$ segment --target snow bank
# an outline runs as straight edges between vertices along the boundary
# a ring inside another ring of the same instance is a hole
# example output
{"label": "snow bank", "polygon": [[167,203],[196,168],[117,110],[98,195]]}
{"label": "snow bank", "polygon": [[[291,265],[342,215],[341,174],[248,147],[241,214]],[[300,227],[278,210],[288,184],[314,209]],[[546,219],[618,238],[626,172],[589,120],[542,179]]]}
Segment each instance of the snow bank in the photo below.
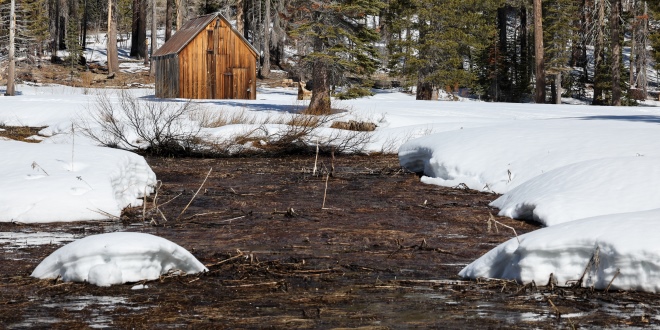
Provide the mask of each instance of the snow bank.
{"label": "snow bank", "polygon": [[63,281],[86,282],[100,286],[107,286],[144,280],[153,280],[172,270],[179,270],[185,273],[190,274],[208,271],[191,253],[169,240],[148,234],[127,232],[112,233],[89,236],[66,245],[57,250],[45,259],[36,267],[31,276],[42,279],[53,279],[61,276]]}
{"label": "snow bank", "polygon": [[152,187],[156,182],[156,177],[142,156],[115,149],[87,146],[78,146],[50,144],[34,144],[12,141],[0,141],[0,150],[4,151],[0,163],[0,222],[14,221],[28,223],[66,221],[96,220],[107,219],[109,214],[118,217],[122,209],[130,205],[139,206],[142,202],[139,198],[152,192]]}
{"label": "snow bank", "polygon": [[500,209],[499,215],[513,218],[535,220],[547,226],[551,226],[578,219],[602,215],[648,210],[660,208],[660,157],[627,157],[623,158],[608,158],[577,163],[559,168],[535,177],[513,189],[490,204]]}
{"label": "snow bank", "polygon": [[472,279],[480,277],[510,279],[525,283],[533,281],[538,285],[547,285],[551,273],[560,285],[565,285],[567,281],[578,280],[584,272],[592,256],[597,251],[599,262],[587,272],[582,286],[592,286],[598,289],[605,289],[613,278],[611,289],[638,290],[660,293],[660,227],[657,222],[660,217],[660,209],[648,211],[602,216],[573,221],[537,230],[520,236],[520,245],[515,237],[493,249],[463,269],[458,275]]}
{"label": "snow bank", "polygon": [[425,173],[422,182],[454,187],[462,183],[473,189],[504,193],[537,176],[557,168],[582,161],[614,157],[627,157],[660,155],[660,131],[657,126],[657,122],[640,120],[624,116],[598,116],[570,119],[527,120],[492,126],[439,133],[409,141],[399,148],[399,156],[401,165],[413,171]]}

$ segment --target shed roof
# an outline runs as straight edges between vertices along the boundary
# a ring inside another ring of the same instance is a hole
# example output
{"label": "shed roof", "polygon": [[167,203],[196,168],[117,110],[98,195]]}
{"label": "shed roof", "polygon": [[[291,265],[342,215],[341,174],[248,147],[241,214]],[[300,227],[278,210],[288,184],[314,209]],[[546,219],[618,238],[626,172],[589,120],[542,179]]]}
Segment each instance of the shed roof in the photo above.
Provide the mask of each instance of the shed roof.
{"label": "shed roof", "polygon": [[248,47],[254,54],[256,56],[258,56],[258,52],[255,47],[248,42],[232,25],[224,16],[219,13],[213,13],[195,18],[189,21],[185,24],[164,44],[154,52],[153,57],[160,57],[179,53],[189,43],[216,18],[222,19],[232,30]]}

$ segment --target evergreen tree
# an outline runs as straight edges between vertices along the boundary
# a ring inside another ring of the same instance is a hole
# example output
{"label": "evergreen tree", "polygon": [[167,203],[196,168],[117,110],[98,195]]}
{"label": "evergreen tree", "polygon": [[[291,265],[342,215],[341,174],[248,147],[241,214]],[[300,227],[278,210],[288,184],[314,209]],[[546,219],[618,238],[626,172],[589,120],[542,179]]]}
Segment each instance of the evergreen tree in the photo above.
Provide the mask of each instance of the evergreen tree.
{"label": "evergreen tree", "polygon": [[78,21],[73,18],[77,17],[77,11],[72,8],[69,14],[69,19],[67,23],[66,36],[65,41],[67,50],[69,54],[67,60],[68,65],[70,65],[72,70],[78,64],[83,53],[82,45],[80,45],[79,30],[79,26]]}
{"label": "evergreen tree", "polygon": [[312,2],[300,0],[294,0],[287,9],[292,28],[290,35],[294,38],[309,45],[299,64],[305,66],[313,79],[312,96],[308,110],[312,114],[326,114],[331,113],[330,84],[350,75],[357,77],[367,77],[376,70],[379,63],[374,43],[380,39],[375,27],[367,25],[369,15],[378,15],[383,3],[377,0],[345,0],[339,1],[321,0]]}
{"label": "evergreen tree", "polygon": [[397,7],[390,7],[390,13],[393,17],[389,21],[393,43],[390,47],[392,60],[390,65],[394,72],[398,72],[410,80],[417,82],[417,99],[433,99],[441,87],[452,91],[461,86],[475,87],[478,73],[476,60],[496,39],[495,19],[498,8],[503,4],[502,0],[479,1],[475,0],[436,0],[430,1],[410,0],[401,2],[395,5],[402,9],[400,14],[396,12]]}
{"label": "evergreen tree", "polygon": [[43,55],[44,45],[49,38],[48,15],[48,4],[47,0],[32,0],[24,2],[24,6],[26,15],[27,33],[34,41],[31,45],[31,48],[39,55]]}
{"label": "evergreen tree", "polygon": [[574,14],[580,10],[578,4],[575,0],[551,0],[543,2],[543,32],[545,60],[545,66],[549,74],[556,78],[551,81],[553,99],[554,103],[560,103],[561,97],[561,82],[563,73],[569,71],[569,66],[573,56],[573,50],[572,45],[579,44],[580,37],[579,36],[576,21],[580,21],[580,16]]}

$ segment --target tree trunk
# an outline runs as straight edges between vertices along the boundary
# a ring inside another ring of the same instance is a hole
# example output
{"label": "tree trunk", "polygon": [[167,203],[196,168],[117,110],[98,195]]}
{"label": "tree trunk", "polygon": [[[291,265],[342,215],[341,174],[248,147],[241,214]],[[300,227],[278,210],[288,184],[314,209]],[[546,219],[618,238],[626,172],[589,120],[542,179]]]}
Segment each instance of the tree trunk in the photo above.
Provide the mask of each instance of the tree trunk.
{"label": "tree trunk", "polygon": [[542,11],[541,0],[534,0],[534,16],[535,62],[535,79],[536,83],[535,88],[535,103],[545,103],[546,94],[545,89],[545,80],[544,57],[543,35],[542,20]]}
{"label": "tree trunk", "polygon": [[265,0],[265,8],[263,28],[263,60],[260,72],[261,78],[268,78],[270,74],[270,29],[271,31],[270,22],[270,0]]}
{"label": "tree trunk", "polygon": [[634,90],[635,86],[635,81],[634,77],[635,72],[634,67],[635,69],[635,57],[637,38],[636,40],[637,32],[637,8],[636,1],[632,1],[630,12],[631,11],[632,19],[631,30],[631,48],[629,60],[629,88]]}
{"label": "tree trunk", "polygon": [[529,57],[530,51],[528,43],[528,28],[527,23],[528,19],[526,6],[522,5],[520,8],[520,23],[521,27],[520,36],[520,65],[519,76],[517,84],[519,84],[518,88],[521,93],[526,92],[530,82],[529,79],[531,70],[530,66]]}
{"label": "tree trunk", "polygon": [[555,74],[554,79],[553,87],[554,89],[553,96],[553,100],[554,104],[561,104],[562,84],[562,75],[561,71],[560,71]]}
{"label": "tree trunk", "polygon": [[49,27],[50,37],[49,50],[51,53],[51,61],[55,61],[57,57],[57,52],[59,48],[58,44],[59,38],[58,39],[59,33],[59,22],[60,0],[49,0],[49,19],[50,17]]}
{"label": "tree trunk", "polygon": [[[156,4],[157,6],[156,0],[150,0],[151,12],[151,46],[150,53],[153,57],[154,52],[158,49],[157,34],[157,9]],[[155,76],[155,64],[152,57],[150,56],[151,65],[150,70],[150,76]]]}
{"label": "tree trunk", "polygon": [[239,34],[244,35],[245,31],[244,20],[244,0],[237,0],[236,3],[236,28],[239,33]]}
{"label": "tree trunk", "polygon": [[59,6],[60,10],[59,9],[59,14],[58,25],[59,23],[58,32],[58,50],[66,50],[66,38],[67,28],[68,12],[68,8],[67,0],[59,0],[60,2]]}
{"label": "tree trunk", "polygon": [[89,18],[88,15],[88,7],[87,0],[84,0],[83,6],[83,18],[81,24],[81,44],[83,52],[86,48],[87,30],[87,26]]}
{"label": "tree trunk", "polygon": [[184,23],[185,4],[184,0],[176,0],[176,5],[177,9],[176,14],[177,12],[176,23],[176,30],[179,31],[183,25]]}
{"label": "tree trunk", "polygon": [[[589,63],[588,59],[587,50],[587,38],[583,37],[581,42],[582,48],[582,53],[581,64],[583,71],[583,84],[589,83],[588,63]],[[588,26],[591,26],[591,16],[587,12],[587,0],[583,0],[582,5],[582,28],[581,32],[582,36],[586,36],[588,32],[587,33]]]}
{"label": "tree trunk", "polygon": [[146,4],[147,6],[146,0],[133,0],[132,32],[131,42],[132,40],[130,55],[131,57],[146,58]]}
{"label": "tree trunk", "polygon": [[604,47],[605,7],[604,0],[597,0],[598,4],[597,30],[597,34],[594,55],[595,59],[594,82],[594,95],[592,103],[594,105],[604,105],[603,90],[603,77]]}
{"label": "tree trunk", "polygon": [[[328,78],[328,67],[324,59],[319,59],[317,58],[312,65],[312,80],[313,82],[311,99],[306,113],[314,115],[324,115],[331,114],[331,105],[330,90]],[[324,47],[323,42],[317,32],[317,35],[313,37],[314,41],[313,51],[318,54],[324,53]]]}
{"label": "tree trunk", "polygon": [[621,42],[620,37],[621,25],[620,16],[622,4],[620,0],[614,0],[611,5],[612,5],[610,21],[611,37],[612,67],[612,105],[617,106],[621,106],[621,99],[622,95],[621,86]]}
{"label": "tree trunk", "polygon": [[9,42],[8,57],[9,65],[8,69],[7,86],[5,94],[7,96],[15,96],[15,60],[14,56],[15,48],[15,34],[16,26],[15,5],[15,0],[11,0],[10,7],[10,21]]}
{"label": "tree trunk", "polygon": [[644,96],[648,95],[648,78],[647,74],[648,60],[647,54],[649,34],[649,21],[648,8],[648,4],[645,0],[644,5],[644,19],[642,23],[643,42],[641,46],[643,51],[638,53],[642,56],[638,61],[638,65],[640,69],[637,80],[638,82],[638,86],[642,87]]}
{"label": "tree trunk", "polygon": [[438,98],[438,94],[437,90],[431,83],[425,82],[424,82],[420,80],[417,84],[416,100],[437,100]]}
{"label": "tree trunk", "polygon": [[165,21],[165,41],[167,41],[171,38],[172,32],[172,10],[174,6],[174,0],[166,0]]}
{"label": "tree trunk", "polygon": [[118,62],[117,39],[116,12],[115,2],[112,0],[108,0],[108,19],[107,58],[108,74],[110,75],[118,71]]}
{"label": "tree trunk", "polygon": [[507,5],[497,10],[497,25],[499,33],[498,47],[497,50],[493,56],[494,57],[496,74],[494,79],[492,80],[491,85],[492,94],[494,97],[494,101],[502,101],[502,97],[499,97],[505,93],[501,93],[501,89],[506,83],[507,78],[500,72],[500,67],[506,67],[505,59],[507,55],[507,40],[508,36],[507,25],[508,20],[507,19],[509,8]]}

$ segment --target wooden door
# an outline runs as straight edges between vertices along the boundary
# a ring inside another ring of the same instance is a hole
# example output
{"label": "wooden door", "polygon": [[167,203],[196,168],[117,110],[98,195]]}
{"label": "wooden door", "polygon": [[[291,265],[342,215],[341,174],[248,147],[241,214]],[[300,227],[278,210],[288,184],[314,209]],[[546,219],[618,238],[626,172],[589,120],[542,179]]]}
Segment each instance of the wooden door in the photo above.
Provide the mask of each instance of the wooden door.
{"label": "wooden door", "polygon": [[249,99],[250,88],[251,82],[248,82],[247,68],[232,68],[233,82],[233,90],[232,99]]}

